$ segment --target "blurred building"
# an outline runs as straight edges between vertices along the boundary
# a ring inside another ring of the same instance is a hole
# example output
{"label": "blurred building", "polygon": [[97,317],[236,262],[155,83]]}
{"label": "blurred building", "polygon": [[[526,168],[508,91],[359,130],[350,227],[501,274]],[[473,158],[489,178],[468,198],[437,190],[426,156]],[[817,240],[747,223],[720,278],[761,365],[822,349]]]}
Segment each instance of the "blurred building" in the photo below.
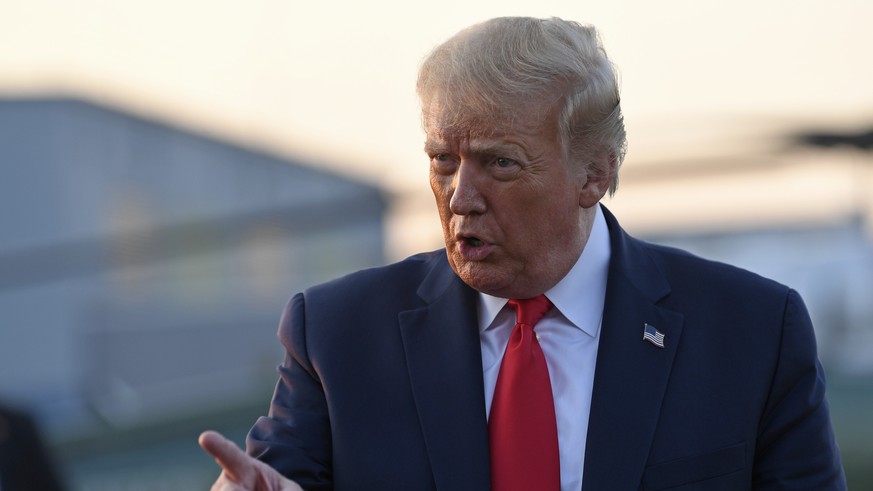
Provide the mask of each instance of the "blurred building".
{"label": "blurred building", "polygon": [[275,368],[283,355],[274,335],[280,312],[290,295],[313,283],[356,269],[383,263],[383,218],[387,203],[378,188],[317,170],[300,162],[270,155],[81,100],[41,99],[0,101],[0,396],[35,410],[54,441],[82,439],[108,428],[132,428],[221,410],[257,397],[265,405],[264,393],[275,381]]}

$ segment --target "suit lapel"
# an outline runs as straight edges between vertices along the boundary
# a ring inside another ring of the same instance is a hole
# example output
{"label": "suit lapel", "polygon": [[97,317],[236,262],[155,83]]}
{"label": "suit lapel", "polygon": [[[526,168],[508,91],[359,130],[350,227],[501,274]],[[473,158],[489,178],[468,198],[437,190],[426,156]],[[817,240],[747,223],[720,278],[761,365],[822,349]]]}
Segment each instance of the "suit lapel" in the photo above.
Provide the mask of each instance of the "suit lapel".
{"label": "suit lapel", "polygon": [[[612,215],[604,209],[610,231],[612,254],[593,392],[584,468],[583,489],[635,489],[639,487],[659,418],[661,405],[682,331],[683,315],[657,305],[670,291],[669,285],[640,243],[623,232]],[[432,270],[417,291],[427,306],[400,313],[398,318],[414,397],[438,490],[490,489],[488,440],[476,306],[476,292],[460,282],[441,254],[435,260]],[[657,347],[641,338],[646,323],[665,335],[664,348]]]}
{"label": "suit lapel", "polygon": [[[669,285],[640,243],[623,232],[611,214],[604,210],[610,229],[612,252],[602,328],[595,375],[584,468],[583,489],[638,489],[659,418],[660,408],[682,331],[683,315],[656,305],[658,301],[669,293]],[[665,335],[663,349],[643,340],[644,324],[649,324]]]}
{"label": "suit lapel", "polygon": [[448,490],[475,490],[488,489],[490,485],[488,444],[481,357],[477,319],[476,293],[460,281],[451,270],[443,255],[439,257],[434,267],[417,292],[429,304],[425,307],[399,313],[399,321],[412,388],[437,488]]}

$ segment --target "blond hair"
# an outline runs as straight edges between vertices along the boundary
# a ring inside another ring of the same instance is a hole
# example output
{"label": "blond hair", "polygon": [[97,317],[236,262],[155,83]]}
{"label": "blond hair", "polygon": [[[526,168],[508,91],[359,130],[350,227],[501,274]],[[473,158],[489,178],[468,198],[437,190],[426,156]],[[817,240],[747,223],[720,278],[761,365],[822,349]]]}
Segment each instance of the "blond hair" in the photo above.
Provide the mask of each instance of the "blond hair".
{"label": "blond hair", "polygon": [[595,160],[593,156],[606,152],[615,163],[609,191],[614,194],[618,180],[617,171],[625,155],[626,137],[620,103],[617,74],[607,56],[595,28],[556,18],[540,19],[521,17],[504,17],[490,20],[465,29],[434,49],[425,59],[419,72],[417,90],[422,103],[422,115],[426,120],[432,107],[439,107],[442,124],[458,127],[471,124],[473,119],[505,117],[521,105],[544,101],[550,107],[559,103],[559,136],[566,156],[573,161],[583,161],[586,166]]}

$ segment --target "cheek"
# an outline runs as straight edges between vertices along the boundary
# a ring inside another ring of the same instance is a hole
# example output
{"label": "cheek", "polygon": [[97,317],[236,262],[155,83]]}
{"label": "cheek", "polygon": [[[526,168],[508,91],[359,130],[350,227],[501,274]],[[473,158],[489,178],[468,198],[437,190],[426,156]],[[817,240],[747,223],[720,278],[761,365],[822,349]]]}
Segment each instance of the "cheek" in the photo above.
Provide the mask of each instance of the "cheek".
{"label": "cheek", "polygon": [[439,217],[443,227],[446,232],[452,215],[449,207],[451,195],[449,190],[441,180],[432,176],[431,177],[430,182],[436,205]]}
{"label": "cheek", "polygon": [[[557,230],[572,230],[576,219],[579,208],[574,195],[560,194],[529,196],[507,203],[507,213],[504,217],[503,223],[511,231],[511,235],[516,236],[526,245],[537,244],[554,235]],[[556,189],[555,193],[562,193]]]}
{"label": "cheek", "polygon": [[434,195],[438,198],[445,193],[446,189],[446,177],[435,173],[432,170],[429,175],[429,182]]}
{"label": "cheek", "polygon": [[431,189],[435,198],[440,214],[441,215],[449,209],[450,199],[451,201],[452,190],[451,181],[443,176],[431,176],[430,181]]}

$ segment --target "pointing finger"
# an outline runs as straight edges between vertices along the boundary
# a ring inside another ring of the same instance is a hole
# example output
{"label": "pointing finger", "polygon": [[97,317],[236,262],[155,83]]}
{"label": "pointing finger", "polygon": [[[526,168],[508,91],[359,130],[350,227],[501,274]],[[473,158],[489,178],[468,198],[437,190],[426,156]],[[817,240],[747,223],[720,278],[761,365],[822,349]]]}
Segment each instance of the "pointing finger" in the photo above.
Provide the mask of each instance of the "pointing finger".
{"label": "pointing finger", "polygon": [[206,431],[200,435],[198,441],[200,445],[207,453],[211,455],[222,468],[229,479],[236,482],[242,482],[254,476],[255,471],[252,457],[249,456],[244,452],[235,444],[217,432],[213,431]]}

